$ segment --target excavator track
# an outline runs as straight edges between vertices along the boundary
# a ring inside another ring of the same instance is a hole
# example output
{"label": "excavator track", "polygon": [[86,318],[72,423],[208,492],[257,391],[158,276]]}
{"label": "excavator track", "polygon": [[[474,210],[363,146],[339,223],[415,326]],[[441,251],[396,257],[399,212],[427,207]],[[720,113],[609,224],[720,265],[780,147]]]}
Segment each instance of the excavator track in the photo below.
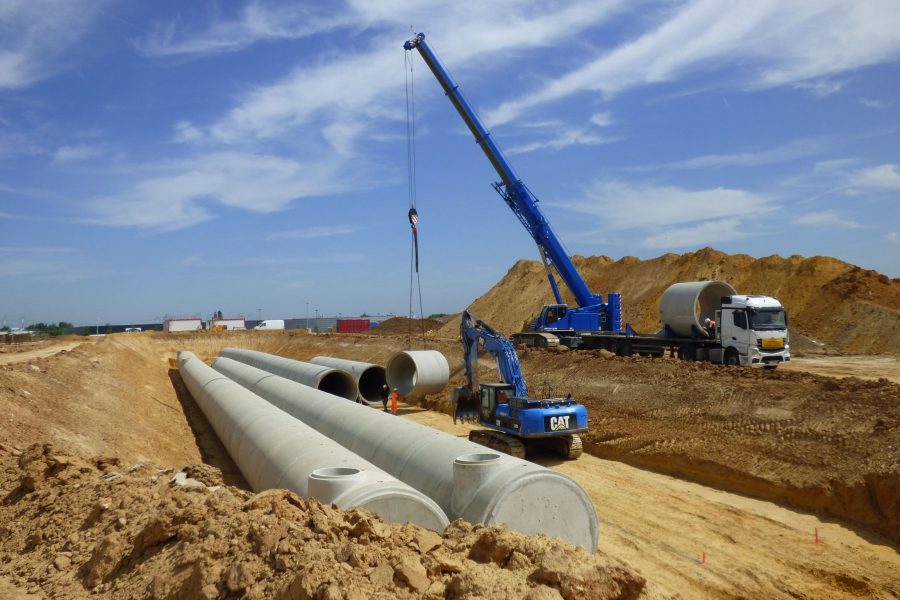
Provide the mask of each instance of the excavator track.
{"label": "excavator track", "polygon": [[583,451],[583,447],[581,438],[577,435],[572,435],[568,445],[566,455],[563,457],[570,460],[576,459],[582,455]]}
{"label": "excavator track", "polygon": [[469,440],[487,447],[521,459],[525,459],[526,454],[524,445],[522,441],[510,435],[495,431],[487,430],[474,430],[469,432]]}

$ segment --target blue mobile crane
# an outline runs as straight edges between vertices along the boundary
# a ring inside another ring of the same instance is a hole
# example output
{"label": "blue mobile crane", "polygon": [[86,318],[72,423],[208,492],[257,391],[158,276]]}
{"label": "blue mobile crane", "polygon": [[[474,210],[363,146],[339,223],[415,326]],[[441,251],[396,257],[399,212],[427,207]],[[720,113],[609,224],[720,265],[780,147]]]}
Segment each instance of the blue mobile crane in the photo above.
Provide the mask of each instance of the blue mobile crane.
{"label": "blue mobile crane", "polygon": [[[454,408],[454,421],[458,417],[471,417],[486,429],[470,431],[469,440],[520,458],[525,458],[527,449],[538,446],[546,448],[567,459],[576,459],[582,454],[582,442],[578,434],[588,430],[587,409],[570,397],[541,399],[529,396],[513,344],[486,324],[464,311],[461,318],[460,333],[464,351],[467,386],[451,389],[451,404]],[[477,367],[479,349],[487,352],[496,359],[501,383],[479,383]]]}
{"label": "blue mobile crane", "polygon": [[[500,177],[493,186],[535,241],[557,304],[544,306],[538,317],[531,323],[531,333],[517,334],[516,341],[541,346],[558,343],[559,336],[577,337],[579,332],[619,332],[621,328],[621,298],[619,293],[608,293],[605,303],[602,296],[593,294],[575,267],[561,241],[537,206],[538,200],[513,169],[460,90],[458,85],[431,49],[422,32],[403,44],[406,50],[417,49]],[[569,307],[564,303],[554,273],[555,269],[577,302],[577,307]]]}
{"label": "blue mobile crane", "polygon": [[[666,350],[684,360],[698,360],[724,364],[774,367],[790,361],[786,310],[776,299],[765,296],[740,295],[728,284],[721,282],[722,295],[701,302],[701,314],[697,314],[694,300],[679,302],[679,314],[668,314],[672,304],[660,306],[663,328],[654,335],[637,334],[629,325],[622,325],[621,294],[610,292],[605,297],[592,293],[571,260],[562,243],[538,207],[538,200],[513,169],[460,90],[458,85],[430,47],[422,32],[404,43],[405,50],[417,49],[501,179],[492,185],[522,224],[537,245],[556,303],[544,306],[538,316],[528,324],[528,331],[512,334],[513,343],[535,346],[565,345],[570,348],[605,349],[623,356],[634,354],[657,357],[663,356]],[[683,300],[686,289],[699,295],[704,282],[686,282],[672,285],[662,296]],[[554,272],[561,278],[578,305],[571,308],[564,303]],[[702,331],[699,320],[704,316],[722,325],[716,330]],[[686,320],[695,324],[689,327],[674,322]]]}

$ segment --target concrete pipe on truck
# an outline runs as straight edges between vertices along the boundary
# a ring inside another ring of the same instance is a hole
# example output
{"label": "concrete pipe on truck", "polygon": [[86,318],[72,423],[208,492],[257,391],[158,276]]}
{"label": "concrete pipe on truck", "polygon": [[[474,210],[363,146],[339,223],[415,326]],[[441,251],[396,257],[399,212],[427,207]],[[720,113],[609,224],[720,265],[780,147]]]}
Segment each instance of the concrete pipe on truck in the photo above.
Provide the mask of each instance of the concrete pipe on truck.
{"label": "concrete pipe on truck", "polygon": [[310,363],[341,370],[351,374],[355,379],[359,392],[358,400],[369,403],[378,403],[382,402],[383,387],[386,383],[386,371],[384,367],[374,364],[331,357],[317,356],[310,360]]}
{"label": "concrete pipe on truck", "polygon": [[396,388],[401,395],[408,398],[417,398],[432,393],[438,393],[443,391],[449,381],[449,365],[443,354],[437,351],[403,351],[395,354],[388,361],[386,369],[387,373],[387,383],[391,389]]}
{"label": "concrete pipe on truck", "polygon": [[206,365],[190,352],[179,352],[178,359],[180,372],[187,387],[248,483],[257,492],[267,489],[284,488],[341,508],[362,507],[372,511],[388,521],[401,523],[410,522],[441,532],[449,522],[443,510],[431,499],[298,420],[287,416],[283,411]]}
{"label": "concrete pipe on truck", "polygon": [[559,537],[594,551],[598,542],[598,522],[594,507],[588,495],[575,481],[563,474],[523,460],[495,452],[483,446],[381,411],[374,411],[355,403],[337,402],[329,395],[227,358],[215,358],[213,368],[286,412],[435,500],[451,519],[461,518],[474,523],[505,523],[514,530],[528,534],[541,533]]}
{"label": "concrete pipe on truck", "polygon": [[721,306],[721,300],[723,296],[728,296],[738,293],[731,285],[722,281],[677,282],[665,290],[660,301],[660,319],[663,324],[668,326],[677,335],[683,337],[694,337],[694,330],[701,332],[705,331],[703,321],[707,318],[715,320],[715,313]]}
{"label": "concrete pipe on truck", "polygon": [[360,393],[354,376],[347,372],[342,370],[317,364],[312,364],[279,356],[256,351],[236,348],[226,348],[221,351],[220,355],[264,370],[339,397],[355,401]]}

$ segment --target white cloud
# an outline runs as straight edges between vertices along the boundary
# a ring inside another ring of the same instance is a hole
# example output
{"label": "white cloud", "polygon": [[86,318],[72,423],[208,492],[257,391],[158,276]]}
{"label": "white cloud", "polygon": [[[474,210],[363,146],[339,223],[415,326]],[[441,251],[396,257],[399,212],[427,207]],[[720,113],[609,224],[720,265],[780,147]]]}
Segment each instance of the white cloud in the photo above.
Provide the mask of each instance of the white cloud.
{"label": "white cloud", "polygon": [[897,165],[893,164],[885,164],[878,166],[859,170],[854,173],[851,178],[852,185],[863,188],[875,189],[900,190],[900,172]]}
{"label": "white cloud", "polygon": [[106,2],[101,0],[5,0],[0,8],[0,89],[19,89],[24,88],[58,71],[70,58],[63,55],[69,49],[84,36],[97,12]]}
{"label": "white cloud", "polygon": [[896,244],[900,243],[900,235],[896,232],[890,232],[885,235],[885,239],[892,244]]}
{"label": "white cloud", "polygon": [[654,249],[684,248],[702,246],[721,242],[732,241],[744,237],[748,234],[739,219],[723,219],[714,221],[706,221],[690,226],[678,228],[669,228],[644,238],[641,243],[645,248]]}
{"label": "white cloud", "polygon": [[356,226],[350,225],[341,225],[339,226],[323,226],[304,229],[273,233],[268,235],[265,240],[270,241],[292,239],[308,239],[325,237],[329,237],[354,233],[360,229]]}
{"label": "white cloud", "polygon": [[214,218],[209,206],[216,203],[260,213],[267,213],[282,210],[299,198],[337,193],[344,190],[353,181],[336,177],[334,163],[326,160],[303,164],[295,161],[274,156],[232,152],[219,152],[180,162],[155,167],[165,173],[141,180],[129,191],[112,196],[95,199],[90,204],[91,215],[86,221],[97,224],[171,230],[187,227]]}
{"label": "white cloud", "polygon": [[876,99],[863,97],[859,99],[860,104],[868,108],[885,108],[890,105],[886,102]]}
{"label": "white cloud", "polygon": [[613,180],[595,182],[584,194],[582,199],[572,202],[556,202],[554,205],[597,219],[601,227],[575,236],[581,241],[592,240],[604,235],[612,228],[618,231],[632,231],[634,238],[645,236],[641,243],[648,248],[678,248],[715,243],[748,236],[759,216],[775,211],[779,208],[770,197],[743,190],[723,188],[701,190],[689,190],[673,186],[662,186]]}
{"label": "white cloud", "polygon": [[590,118],[590,122],[599,127],[606,127],[612,124],[613,122],[612,116],[610,112],[602,112],[593,114]]}
{"label": "white cloud", "polygon": [[673,168],[701,168],[725,166],[737,166],[748,167],[793,161],[822,151],[822,143],[810,140],[799,140],[780,146],[756,152],[751,152],[724,154],[705,155],[681,161],[666,163],[662,166]]}
{"label": "white cloud", "polygon": [[[208,128],[209,135],[218,142],[228,143],[285,135],[306,124],[315,124],[323,130],[336,124],[355,123],[361,128],[375,117],[399,121],[404,115],[397,109],[396,92],[403,84],[397,62],[401,44],[394,38],[376,36],[371,51],[336,54],[339,58],[297,68],[274,84],[261,86],[247,93],[235,107]],[[362,23],[382,23],[395,27],[413,22],[432,22],[438,24],[436,30],[427,32],[429,40],[438,40],[442,57],[461,71],[469,64],[481,65],[483,56],[491,55],[492,64],[500,64],[516,52],[558,43],[562,39],[604,21],[625,4],[622,0],[566,2],[551,12],[543,2],[516,3],[509,0],[483,6],[477,13],[462,9],[456,4],[433,1],[402,9],[392,2],[353,2],[351,8]],[[420,59],[414,56],[416,71],[428,73]],[[504,21],[503,33],[499,35],[493,22]],[[433,94],[435,87],[426,88]]]}
{"label": "white cloud", "polygon": [[829,76],[870,65],[893,60],[900,56],[900,36],[896,34],[900,5],[894,0],[870,0],[866,2],[847,2],[843,0],[823,0],[785,3],[779,0],[691,0],[682,5],[654,29],[547,83],[538,90],[502,104],[489,114],[489,120],[495,123],[508,122],[533,107],[581,92],[599,92],[610,95],[638,86],[675,80],[690,73],[731,69],[737,81],[752,89],[805,83],[815,88],[813,81],[820,81],[822,90]]}
{"label": "white cloud", "polygon": [[607,226],[618,228],[646,228],[678,225],[713,219],[736,218],[758,215],[777,209],[771,198],[743,190],[723,188],[703,190],[689,190],[673,186],[658,186],[640,183],[635,184],[618,180],[597,181],[586,190],[583,199],[572,202],[558,202],[553,204],[582,214],[593,215],[603,220]]}
{"label": "white cloud", "polygon": [[189,122],[187,121],[179,121],[175,126],[174,141],[181,143],[186,143],[195,142],[201,140],[204,136],[201,130]]}
{"label": "white cloud", "polygon": [[62,146],[55,151],[53,160],[60,163],[67,162],[76,162],[81,161],[98,156],[103,153],[103,149],[97,146],[79,144],[81,145]]}
{"label": "white cloud", "polygon": [[298,39],[329,31],[339,26],[352,23],[347,18],[322,14],[325,4],[317,6],[306,3],[279,5],[252,0],[234,19],[222,19],[215,13],[209,24],[199,31],[192,31],[178,19],[156,23],[148,34],[135,43],[137,51],[146,56],[156,57],[213,55],[237,51],[261,41],[270,40]]}
{"label": "white cloud", "polygon": [[557,151],[570,146],[590,146],[613,142],[616,138],[609,138],[593,134],[583,129],[568,129],[570,130],[560,132],[555,137],[548,139],[515,146],[508,149],[507,153],[511,155],[527,153],[542,149],[548,149]]}
{"label": "white cloud", "polygon": [[793,219],[792,223],[796,225],[820,228],[834,228],[857,229],[865,227],[851,218],[842,215],[835,210],[824,210],[801,215]]}
{"label": "white cloud", "polygon": [[70,283],[95,278],[104,274],[101,270],[86,264],[82,256],[78,255],[73,249],[60,247],[0,247],[0,278],[18,278],[22,280],[61,283]]}
{"label": "white cloud", "polygon": [[832,95],[841,91],[849,82],[848,80],[837,80],[826,78],[797,82],[793,87],[800,89],[809,91],[819,97],[824,97]]}

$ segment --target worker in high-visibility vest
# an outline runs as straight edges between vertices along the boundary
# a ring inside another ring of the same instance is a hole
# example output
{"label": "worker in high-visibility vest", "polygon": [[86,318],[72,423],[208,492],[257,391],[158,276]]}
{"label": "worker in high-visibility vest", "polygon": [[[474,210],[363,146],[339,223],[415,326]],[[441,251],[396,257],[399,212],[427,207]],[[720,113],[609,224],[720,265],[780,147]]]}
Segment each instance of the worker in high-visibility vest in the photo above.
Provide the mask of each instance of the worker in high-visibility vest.
{"label": "worker in high-visibility vest", "polygon": [[395,415],[397,414],[398,404],[400,395],[399,394],[397,388],[394,388],[390,395],[391,413]]}

